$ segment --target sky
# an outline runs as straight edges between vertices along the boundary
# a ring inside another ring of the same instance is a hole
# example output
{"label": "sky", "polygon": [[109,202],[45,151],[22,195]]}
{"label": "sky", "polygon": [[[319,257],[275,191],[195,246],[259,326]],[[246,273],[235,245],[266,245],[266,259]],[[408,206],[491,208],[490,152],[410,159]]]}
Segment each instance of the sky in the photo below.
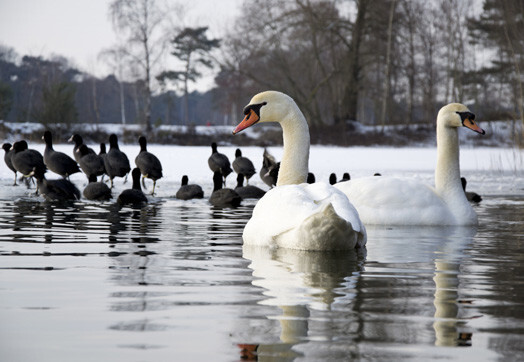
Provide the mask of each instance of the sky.
{"label": "sky", "polygon": [[[116,42],[116,36],[108,16],[108,7],[112,0],[0,0],[0,45],[14,48],[19,55],[43,56],[47,58],[51,55],[61,55],[71,60],[73,65],[86,72],[100,76],[107,75],[108,71],[97,59],[99,52],[105,48],[109,47]],[[221,37],[224,33],[227,25],[231,23],[239,13],[242,0],[182,0],[178,1],[188,7],[183,22],[189,26],[209,26],[208,36],[213,37]],[[213,84],[211,73],[195,87],[199,90],[204,90]],[[169,0],[171,4],[177,3]]]}

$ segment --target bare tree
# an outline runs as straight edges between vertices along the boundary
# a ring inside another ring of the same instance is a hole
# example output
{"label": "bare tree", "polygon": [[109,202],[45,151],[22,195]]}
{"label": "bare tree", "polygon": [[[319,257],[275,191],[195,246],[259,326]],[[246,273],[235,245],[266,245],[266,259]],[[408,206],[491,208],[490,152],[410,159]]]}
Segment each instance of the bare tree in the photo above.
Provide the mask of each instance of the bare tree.
{"label": "bare tree", "polygon": [[389,100],[390,86],[391,51],[392,43],[393,21],[396,5],[396,0],[392,0],[390,5],[390,9],[388,22],[387,39],[386,62],[385,66],[384,87],[383,99],[382,100],[381,119],[382,131],[384,131],[385,124],[386,120],[388,100]]}
{"label": "bare tree", "polygon": [[[521,70],[521,63],[524,63],[523,59],[524,55],[524,46],[523,42],[524,36],[524,21],[522,17],[524,13],[524,2],[510,1],[506,2],[502,2],[502,6],[504,18],[503,28],[504,32],[504,37],[506,41],[515,74],[515,86],[516,90],[514,93],[515,102],[517,106],[519,117],[522,123],[522,135],[524,140],[524,96],[523,81]],[[516,18],[514,14],[520,14],[520,17]]]}
{"label": "bare tree", "polygon": [[359,93],[361,85],[363,62],[362,64],[361,50],[361,46],[364,40],[364,30],[365,30],[369,7],[372,0],[355,0],[357,7],[357,13],[356,18],[352,26],[351,38],[347,50],[347,74],[346,72],[347,80],[345,89],[344,102],[345,107],[344,118],[349,119],[356,120],[359,100]]}
{"label": "bare tree", "polygon": [[116,30],[124,36],[126,46],[122,48],[130,59],[138,68],[143,85],[143,95],[144,103],[143,116],[146,126],[146,132],[152,131],[151,112],[152,78],[151,80],[152,69],[157,66],[165,51],[166,39],[164,29],[168,26],[169,20],[169,11],[156,0],[115,0],[110,4],[109,12]]}

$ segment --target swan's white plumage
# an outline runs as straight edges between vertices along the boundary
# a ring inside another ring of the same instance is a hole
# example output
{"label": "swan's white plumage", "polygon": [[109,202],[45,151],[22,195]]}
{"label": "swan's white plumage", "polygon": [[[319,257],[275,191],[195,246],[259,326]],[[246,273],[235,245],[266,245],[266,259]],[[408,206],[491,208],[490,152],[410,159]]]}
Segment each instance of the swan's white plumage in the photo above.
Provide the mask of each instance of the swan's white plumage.
{"label": "swan's white plumage", "polygon": [[446,105],[440,110],[437,119],[437,164],[435,172],[435,187],[430,186],[416,180],[385,177],[371,177],[352,180],[336,184],[335,187],[342,191],[357,209],[362,221],[366,224],[395,225],[478,225],[477,215],[465,197],[460,180],[459,149],[457,127],[466,126],[479,133],[485,134],[473,121],[474,117],[464,105],[456,103]]}
{"label": "swan's white plumage", "polygon": [[456,221],[445,202],[437,194],[435,189],[417,180],[371,176],[336,184],[335,187],[342,191],[351,201],[358,211],[361,218],[366,224],[401,225],[455,225]]}
{"label": "swan's white plumage", "polygon": [[257,203],[243,233],[244,244],[305,250],[347,250],[365,245],[367,238],[365,228],[361,222],[357,212],[344,194],[330,185],[324,183],[306,184],[310,146],[309,130],[307,122],[295,102],[287,95],[274,91],[266,91],[254,96],[245,110],[246,117],[233,132],[236,133],[258,122],[278,122],[282,126],[284,149],[276,187],[265,194]]}
{"label": "swan's white plumage", "polygon": [[353,249],[357,244],[361,245],[365,244],[366,236],[366,231],[358,216],[358,213],[343,193],[324,183],[309,184],[305,183],[298,185],[284,185],[272,189],[258,202],[253,211],[253,215],[244,229],[243,238],[246,245],[281,247],[304,250],[334,250]]}

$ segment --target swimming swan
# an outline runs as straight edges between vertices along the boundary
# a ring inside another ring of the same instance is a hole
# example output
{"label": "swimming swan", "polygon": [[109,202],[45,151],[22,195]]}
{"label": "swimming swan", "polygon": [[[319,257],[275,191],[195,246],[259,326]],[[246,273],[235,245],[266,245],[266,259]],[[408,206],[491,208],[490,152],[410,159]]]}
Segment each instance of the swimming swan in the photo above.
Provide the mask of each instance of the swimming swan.
{"label": "swimming swan", "polygon": [[435,173],[435,188],[413,179],[405,179],[382,177],[366,177],[336,184],[335,187],[343,191],[357,209],[364,224],[397,225],[478,225],[477,216],[467,200],[462,187],[460,177],[458,128],[463,126],[481,134],[486,134],[474,121],[475,117],[466,106],[456,103],[452,103],[442,107],[437,116],[437,161]]}
{"label": "swimming swan", "polygon": [[243,233],[244,244],[307,250],[345,250],[366,245],[366,231],[359,218],[358,213],[342,192],[325,183],[307,184],[310,139],[307,121],[291,97],[276,91],[267,91],[255,95],[244,109],[245,119],[232,131],[235,134],[259,122],[279,122],[283,130],[284,148],[276,187],[267,192],[257,203]]}

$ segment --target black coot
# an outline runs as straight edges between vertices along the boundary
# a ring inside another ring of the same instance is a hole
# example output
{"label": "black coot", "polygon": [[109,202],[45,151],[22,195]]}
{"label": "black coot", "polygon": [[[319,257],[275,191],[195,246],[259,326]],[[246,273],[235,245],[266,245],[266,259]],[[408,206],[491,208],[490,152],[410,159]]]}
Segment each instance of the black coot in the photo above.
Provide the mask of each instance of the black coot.
{"label": "black coot", "polygon": [[92,175],[89,179],[89,184],[84,188],[83,193],[84,197],[89,200],[103,201],[110,200],[112,197],[110,188],[106,184],[102,182],[97,182],[96,176]]}
{"label": "black coot", "polygon": [[185,175],[182,178],[181,182],[181,186],[179,189],[176,194],[176,198],[184,200],[187,200],[197,198],[203,198],[204,194],[203,190],[202,190],[201,186],[200,186],[196,184],[188,184],[188,177],[189,176]]}
{"label": "black coot", "polygon": [[220,171],[215,171],[213,177],[214,188],[209,200],[212,205],[219,207],[236,207],[240,205],[242,198],[237,192],[232,189],[228,188],[222,188],[222,175]]}
{"label": "black coot", "polygon": [[350,175],[347,171],[345,174],[344,172],[342,179],[338,182],[342,182],[349,181],[351,179]]}
{"label": "black coot", "polygon": [[147,198],[144,194],[141,189],[140,182],[140,178],[141,174],[139,168],[134,168],[132,172],[133,185],[131,189],[126,189],[119,195],[117,200],[119,204],[123,205],[126,204],[134,204],[134,205],[148,202]]}
{"label": "black coot", "polygon": [[93,177],[95,178],[104,174],[105,172],[104,162],[103,158],[98,155],[94,153],[90,153],[87,146],[83,143],[77,151],[80,155],[79,163],[82,170],[86,175],[89,181]]}
{"label": "black coot", "polygon": [[235,190],[242,198],[243,199],[253,198],[254,199],[259,199],[265,195],[265,191],[256,186],[250,185],[243,186],[244,179],[244,175],[239,173],[237,176],[237,186]]}
{"label": "black coot", "polygon": [[[73,149],[73,154],[76,161],[79,162],[79,160],[81,156],[79,152],[77,152],[82,144],[83,144],[83,139],[79,134],[75,134],[67,141],[70,142],[74,142],[75,144],[74,148]],[[91,153],[95,153],[95,152],[92,148],[88,148],[90,154]]]}
{"label": "black coot", "polygon": [[470,192],[466,191],[467,181],[465,177],[461,177],[461,181],[463,189],[465,193],[467,199],[471,202],[478,203],[482,201],[482,197],[478,194],[474,192]]}
{"label": "black coot", "polygon": [[46,199],[49,201],[55,201],[80,200],[80,192],[74,184],[67,179],[49,180],[46,179],[43,172],[38,171],[34,170],[33,175],[37,181],[38,192]]}
{"label": "black coot", "polygon": [[31,175],[34,171],[38,173],[43,175],[47,169],[44,163],[43,156],[37,151],[32,149],[28,149],[27,141],[22,140],[14,143],[12,147],[14,152],[11,158],[14,168],[23,175],[27,177]]}
{"label": "black coot", "polygon": [[235,154],[235,159],[232,164],[234,170],[238,174],[242,174],[249,184],[249,180],[256,172],[255,168],[251,160],[246,157],[242,156],[242,153],[240,149],[236,149]]}
{"label": "black coot", "polygon": [[111,182],[111,189],[113,186],[113,179],[116,177],[123,177],[127,175],[131,170],[129,160],[125,153],[121,152],[119,149],[117,136],[115,134],[111,134],[109,138],[110,149],[107,153],[104,159],[105,170],[109,177]]}
{"label": "black coot", "polygon": [[277,178],[278,174],[278,169],[273,172],[277,174],[274,178],[269,172],[276,167],[277,163],[274,157],[264,148],[263,157],[263,161],[262,166],[260,170],[259,175],[263,182],[267,184],[270,188],[276,185]]}
{"label": "black coot", "polygon": [[144,178],[148,178],[152,180],[154,184],[153,189],[151,195],[154,195],[155,188],[157,180],[163,177],[162,170],[162,166],[158,158],[153,154],[147,151],[147,141],[144,136],[140,136],[138,141],[141,149],[138,155],[136,156],[135,161],[136,166],[139,168],[142,175],[142,184],[145,188]]}
{"label": "black coot", "polygon": [[17,172],[12,163],[12,157],[14,153],[14,149],[13,151],[12,146],[10,143],[4,143],[2,146],[5,152],[4,156],[4,160],[7,166],[10,170],[14,172],[15,176],[14,178],[14,182],[13,186],[17,186],[17,181],[16,183],[17,176]]}
{"label": "black coot", "polygon": [[226,177],[232,172],[230,162],[226,155],[222,154],[217,151],[217,145],[214,141],[211,146],[212,150],[212,154],[208,159],[208,164],[213,173],[220,172],[224,180],[224,185]]}
{"label": "black coot", "polygon": [[53,148],[52,133],[49,131],[45,131],[42,139],[45,141],[46,145],[43,156],[44,162],[48,169],[65,178],[66,178],[75,173],[80,172],[77,162],[69,156],[62,152],[56,151]]}

